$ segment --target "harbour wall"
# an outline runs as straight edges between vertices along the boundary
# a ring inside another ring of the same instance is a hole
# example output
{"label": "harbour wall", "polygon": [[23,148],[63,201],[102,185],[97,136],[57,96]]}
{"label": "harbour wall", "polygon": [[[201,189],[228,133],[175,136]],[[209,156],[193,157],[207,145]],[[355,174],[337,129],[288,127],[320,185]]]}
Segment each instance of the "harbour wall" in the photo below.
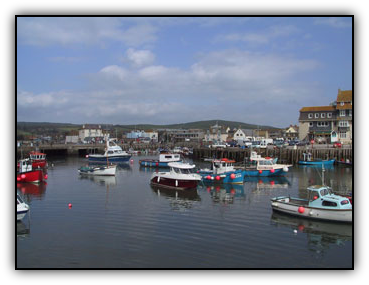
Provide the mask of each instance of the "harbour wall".
{"label": "harbour wall", "polygon": [[[310,152],[313,158],[330,159],[335,159],[339,161],[345,160],[353,161],[353,153],[352,148],[331,148],[322,146],[318,147],[313,147],[309,146],[309,148],[304,147],[292,148],[281,148],[269,147],[265,149],[258,149],[257,153],[264,157],[278,157],[278,162],[283,163],[296,164],[298,161],[303,159],[303,153]],[[57,155],[58,156],[84,156],[93,153],[103,153],[106,145],[100,144],[82,144],[78,145],[72,144],[37,145],[38,150],[45,153],[49,156]],[[193,159],[216,158],[226,158],[235,160],[237,162],[243,162],[245,158],[250,157],[251,149],[230,148],[222,149],[214,149],[207,147],[202,147],[198,145],[190,144],[184,145],[193,149]],[[174,148],[175,144],[168,144],[164,145],[156,144],[120,144],[123,150],[127,150],[131,149],[148,152],[157,150],[160,147],[170,149]],[[17,148],[17,158],[27,157],[29,152],[37,148],[34,146],[23,146]]]}

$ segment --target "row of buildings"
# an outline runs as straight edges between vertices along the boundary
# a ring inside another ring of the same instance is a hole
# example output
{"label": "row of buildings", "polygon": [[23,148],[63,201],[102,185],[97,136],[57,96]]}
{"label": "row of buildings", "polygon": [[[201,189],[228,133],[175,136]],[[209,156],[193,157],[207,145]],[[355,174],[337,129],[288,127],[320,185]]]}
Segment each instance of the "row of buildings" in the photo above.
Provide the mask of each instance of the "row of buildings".
{"label": "row of buildings", "polygon": [[[221,142],[245,140],[250,140],[256,138],[270,138],[274,139],[278,138],[295,139],[298,137],[298,126],[292,126],[292,125],[285,129],[244,129],[240,128],[232,129],[226,126],[222,126],[217,124],[209,128],[208,130],[196,129],[173,129],[139,130],[128,132],[119,137],[112,131],[109,132],[111,137],[115,137],[119,140],[132,141],[155,142],[184,142],[188,141],[199,142]],[[102,129],[101,125],[93,125],[85,124],[79,131],[78,136],[66,136],[66,143],[89,142],[98,142],[104,140],[104,134],[107,131]]]}
{"label": "row of buildings", "polygon": [[[298,139],[304,141],[308,141],[315,140],[316,142],[331,143],[338,141],[345,144],[352,144],[352,90],[346,90],[344,91],[339,89],[336,100],[326,106],[320,106],[304,107],[300,109],[299,122],[299,126],[294,125],[281,129],[276,128],[270,129],[244,129],[240,128],[230,129],[229,127],[216,124],[207,130],[197,129],[175,129],[137,130],[125,133],[119,137],[115,131],[109,130],[110,137],[115,137],[119,140],[131,141],[156,142],[171,142],[173,143],[186,141],[205,142],[224,142],[246,140],[262,138],[271,139],[283,138],[285,140],[291,140]],[[96,142],[103,141],[106,130],[102,129],[101,125],[93,125],[85,124],[79,131],[78,136],[67,136],[66,142]]]}

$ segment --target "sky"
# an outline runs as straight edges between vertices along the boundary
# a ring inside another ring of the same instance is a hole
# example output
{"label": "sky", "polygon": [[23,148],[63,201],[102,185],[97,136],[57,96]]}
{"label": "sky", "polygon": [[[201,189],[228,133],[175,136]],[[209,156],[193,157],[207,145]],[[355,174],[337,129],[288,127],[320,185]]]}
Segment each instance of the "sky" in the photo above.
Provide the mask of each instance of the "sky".
{"label": "sky", "polygon": [[73,123],[130,124],[171,124],[216,119],[279,127],[285,127],[298,123],[299,110],[303,107],[327,105],[336,99],[338,89],[352,91],[352,17],[18,17],[16,21],[16,57],[17,121]]}

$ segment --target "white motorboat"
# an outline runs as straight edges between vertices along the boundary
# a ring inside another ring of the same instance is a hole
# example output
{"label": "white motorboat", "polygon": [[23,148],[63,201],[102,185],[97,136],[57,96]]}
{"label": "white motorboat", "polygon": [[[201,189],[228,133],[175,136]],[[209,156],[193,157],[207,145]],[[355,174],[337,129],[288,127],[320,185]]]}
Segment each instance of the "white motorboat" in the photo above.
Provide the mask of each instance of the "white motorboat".
{"label": "white motorboat", "polygon": [[27,213],[28,213],[29,209],[29,205],[24,202],[22,198],[21,198],[19,194],[17,194],[17,221],[18,221],[22,220]]}
{"label": "white motorboat", "polygon": [[151,184],[154,185],[179,189],[185,189],[196,188],[199,181],[201,181],[201,176],[198,174],[192,172],[196,165],[191,165],[187,163],[176,162],[172,162],[167,165],[171,168],[169,172],[153,172],[151,179]]}
{"label": "white motorboat", "polygon": [[271,205],[273,210],[297,216],[308,218],[331,221],[352,223],[352,205],[349,198],[333,194],[332,190],[330,187],[322,185],[314,185],[307,188],[308,192],[308,199],[295,198],[288,196],[275,197],[271,199]]}

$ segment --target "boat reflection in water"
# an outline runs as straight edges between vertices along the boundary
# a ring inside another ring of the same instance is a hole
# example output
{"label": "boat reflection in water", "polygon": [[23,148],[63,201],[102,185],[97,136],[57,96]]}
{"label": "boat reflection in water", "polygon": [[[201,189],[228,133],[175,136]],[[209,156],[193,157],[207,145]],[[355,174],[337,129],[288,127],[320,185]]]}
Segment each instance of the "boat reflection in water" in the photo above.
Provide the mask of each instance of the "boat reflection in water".
{"label": "boat reflection in water", "polygon": [[194,203],[201,201],[197,188],[194,188],[182,190],[179,189],[162,187],[155,185],[150,185],[153,192],[159,197],[165,197],[170,203],[172,210],[179,211],[183,211],[192,208]]}
{"label": "boat reflection in water", "polygon": [[347,224],[337,223],[325,221],[319,221],[301,218],[273,211],[271,218],[271,224],[277,227],[285,228],[289,228],[296,233],[303,233],[307,235],[308,245],[308,249],[320,255],[323,255],[325,251],[329,249],[330,246],[335,245],[344,245],[344,243],[348,241],[352,241],[352,224]]}
{"label": "boat reflection in water", "polygon": [[[117,165],[117,170],[123,170],[132,171],[131,165],[127,163],[117,163],[115,162],[112,164]],[[99,163],[93,162],[89,162],[85,164],[88,166],[100,166],[103,164]]]}
{"label": "boat reflection in water", "polygon": [[28,202],[35,198],[39,200],[42,200],[44,197],[47,185],[47,182],[42,182],[37,184],[33,183],[17,183],[17,189],[21,192]]}
{"label": "boat reflection in water", "polygon": [[116,186],[117,183],[116,178],[115,176],[79,176],[79,179],[82,180],[88,180],[92,181],[97,184],[101,186]]}
{"label": "boat reflection in water", "polygon": [[245,199],[244,189],[244,185],[242,184],[224,184],[214,185],[204,184],[203,188],[210,194],[213,201],[213,202],[218,203],[229,204],[233,204],[235,199],[239,199],[241,200]]}
{"label": "boat reflection in water", "polygon": [[248,177],[245,179],[245,183],[256,184],[256,190],[268,189],[275,188],[287,188],[291,185],[290,184],[289,180],[285,177],[283,176],[279,176],[281,177]]}
{"label": "boat reflection in water", "polygon": [[30,233],[30,228],[26,226],[26,224],[22,221],[18,221],[17,224],[17,238],[24,238],[29,237]]}

